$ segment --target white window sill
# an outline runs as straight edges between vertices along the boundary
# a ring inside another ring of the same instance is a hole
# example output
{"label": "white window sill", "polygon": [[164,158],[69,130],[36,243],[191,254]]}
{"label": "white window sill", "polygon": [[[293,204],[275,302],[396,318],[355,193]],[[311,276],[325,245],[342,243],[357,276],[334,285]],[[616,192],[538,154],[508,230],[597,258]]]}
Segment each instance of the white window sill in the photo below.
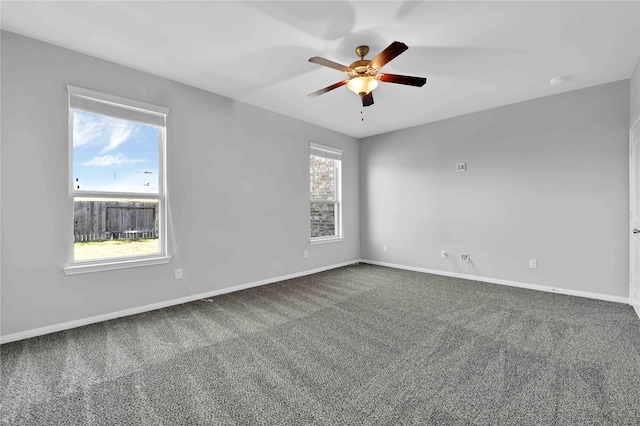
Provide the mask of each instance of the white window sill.
{"label": "white window sill", "polygon": [[63,268],[64,273],[67,275],[72,275],[121,269],[136,267],[149,266],[153,265],[166,264],[170,262],[171,257],[163,256],[159,257],[141,259],[123,260],[101,263],[79,264],[74,265]]}
{"label": "white window sill", "polygon": [[319,238],[314,238],[310,239],[310,245],[321,244],[337,242],[343,241],[343,237],[317,237]]}

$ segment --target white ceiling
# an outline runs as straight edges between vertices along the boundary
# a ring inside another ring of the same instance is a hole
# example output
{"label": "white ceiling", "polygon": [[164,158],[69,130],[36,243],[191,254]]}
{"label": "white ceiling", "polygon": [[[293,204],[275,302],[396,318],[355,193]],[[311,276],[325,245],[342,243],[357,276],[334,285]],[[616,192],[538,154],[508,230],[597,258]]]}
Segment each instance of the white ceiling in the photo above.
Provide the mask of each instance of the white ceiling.
{"label": "white ceiling", "polygon": [[[271,2],[112,1],[108,2],[1,2],[1,28],[197,87],[359,138],[542,96],[629,78],[640,53],[640,2],[565,2],[411,2],[407,1]],[[382,68],[382,72],[427,77],[427,84],[420,88],[382,82],[374,92],[375,105],[364,109],[358,96],[344,86],[313,99],[307,94],[345,79],[345,73],[307,62],[310,57],[319,56],[347,65],[358,59],[353,49],[362,43],[370,46],[369,60],[395,40],[407,43],[409,49]],[[564,84],[550,85],[551,78],[564,77]]]}

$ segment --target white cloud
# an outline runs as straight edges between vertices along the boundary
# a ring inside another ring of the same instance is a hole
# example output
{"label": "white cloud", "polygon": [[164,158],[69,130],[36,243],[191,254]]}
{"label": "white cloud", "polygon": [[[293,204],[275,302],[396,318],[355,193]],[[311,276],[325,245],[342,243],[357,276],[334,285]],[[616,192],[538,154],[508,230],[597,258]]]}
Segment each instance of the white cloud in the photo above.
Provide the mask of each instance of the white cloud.
{"label": "white cloud", "polygon": [[99,166],[97,167],[112,166],[131,165],[146,162],[146,159],[133,159],[127,158],[124,154],[120,153],[116,155],[108,155],[100,156],[96,157],[89,161],[84,163],[84,165],[89,166]]}
{"label": "white cloud", "polygon": [[93,120],[82,114],[75,114],[73,122],[73,146],[82,146],[98,138],[104,134],[105,128],[105,123],[100,121]]}
{"label": "white cloud", "polygon": [[125,121],[117,120],[110,120],[110,140],[108,145],[101,150],[101,154],[111,151],[115,149],[121,144],[126,141],[134,130],[134,126],[130,123]]}

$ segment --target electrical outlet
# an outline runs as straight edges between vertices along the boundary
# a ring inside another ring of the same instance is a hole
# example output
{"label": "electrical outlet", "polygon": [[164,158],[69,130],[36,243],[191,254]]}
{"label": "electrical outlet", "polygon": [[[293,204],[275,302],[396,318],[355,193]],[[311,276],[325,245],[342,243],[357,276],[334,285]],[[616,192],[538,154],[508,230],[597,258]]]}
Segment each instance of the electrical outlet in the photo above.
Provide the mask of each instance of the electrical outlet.
{"label": "electrical outlet", "polygon": [[529,259],[529,268],[533,269],[537,269],[538,267],[538,261],[535,259]]}
{"label": "electrical outlet", "polygon": [[174,273],[175,275],[175,280],[182,279],[183,275],[182,274],[182,269],[178,268],[180,269],[175,269]]}
{"label": "electrical outlet", "polygon": [[447,258],[448,255],[446,250],[441,250],[441,258]]}
{"label": "electrical outlet", "polygon": [[309,256],[308,250],[304,250],[303,254],[304,258],[308,258]]}
{"label": "electrical outlet", "polygon": [[468,262],[470,261],[470,257],[469,254],[463,253],[461,253],[460,256],[460,260],[464,262]]}
{"label": "electrical outlet", "polygon": [[383,251],[386,252],[388,251],[388,248],[386,244],[384,245],[383,246]]}

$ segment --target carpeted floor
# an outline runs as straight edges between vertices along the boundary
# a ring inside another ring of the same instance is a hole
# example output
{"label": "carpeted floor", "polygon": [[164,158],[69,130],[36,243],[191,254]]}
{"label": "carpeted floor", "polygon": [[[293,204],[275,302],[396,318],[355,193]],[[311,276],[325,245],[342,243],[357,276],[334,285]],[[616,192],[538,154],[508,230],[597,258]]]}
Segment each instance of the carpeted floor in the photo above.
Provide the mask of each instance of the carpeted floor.
{"label": "carpeted floor", "polygon": [[380,424],[461,425],[640,425],[640,321],[627,305],[533,291],[361,264],[251,289],[214,298],[8,344],[1,346],[2,397],[1,417],[4,424],[33,425],[169,425],[254,424],[273,425],[319,424],[336,425]]}

